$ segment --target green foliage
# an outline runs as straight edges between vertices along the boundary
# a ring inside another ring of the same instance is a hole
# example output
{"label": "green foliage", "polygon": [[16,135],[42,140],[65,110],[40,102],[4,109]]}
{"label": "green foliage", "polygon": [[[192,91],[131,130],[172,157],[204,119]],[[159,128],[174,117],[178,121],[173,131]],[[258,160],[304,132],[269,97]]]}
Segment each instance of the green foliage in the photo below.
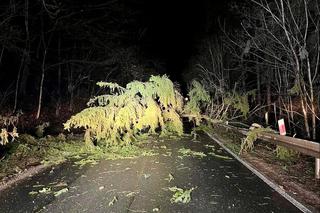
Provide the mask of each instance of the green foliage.
{"label": "green foliage", "polygon": [[174,85],[165,74],[164,76],[152,76],[148,82],[144,82],[134,81],[127,84],[124,88],[115,83],[99,82],[98,85],[109,89],[110,94],[99,96],[92,99],[88,102],[88,108],[73,116],[64,124],[65,129],[78,128],[83,128],[86,130],[85,139],[88,145],[95,139],[99,145],[123,145],[128,144],[136,140],[137,136],[144,134],[156,133],[158,129],[163,134],[174,134],[183,135],[183,129],[182,122],[178,113],[182,110],[182,96],[174,89]]}
{"label": "green foliage", "polygon": [[169,133],[177,133],[180,135],[184,134],[183,133],[183,125],[180,118],[180,115],[176,113],[177,112],[170,110],[168,110],[163,112],[163,116],[165,124],[166,124],[164,130],[166,131],[162,132],[166,134]]}
{"label": "green foliage", "polygon": [[195,133],[199,131],[205,132],[209,132],[212,131],[213,127],[212,129],[212,126],[208,125],[200,125],[194,128],[193,129],[191,133],[191,134]]}
{"label": "green foliage", "polygon": [[236,110],[240,111],[241,114],[246,118],[248,115],[249,111],[249,107],[248,96],[251,95],[252,95],[252,91],[249,91],[249,92],[242,94],[241,94],[234,92],[233,95],[228,95],[228,97],[224,98],[224,103],[225,105],[229,105],[235,109]]}
{"label": "green foliage", "polygon": [[[63,194],[68,192],[70,190],[67,188],[63,188],[57,191],[53,191],[52,187],[43,187],[43,188],[37,191],[31,191],[28,193],[30,196],[34,196],[40,194],[52,194],[56,197],[57,197]],[[38,187],[43,186],[45,185],[35,185],[32,187]]]}
{"label": "green foliage", "polygon": [[41,139],[37,139],[29,135],[23,134],[19,136],[18,141],[7,145],[8,150],[1,159],[0,168],[0,179],[5,176],[17,173],[22,171],[30,165],[39,165],[37,164],[52,165],[58,164],[68,160],[81,167],[87,165],[97,164],[99,160],[104,159],[110,160],[125,159],[131,159],[143,156],[153,156],[159,154],[152,149],[146,148],[140,144],[127,146],[114,146],[107,149],[99,147],[92,148],[87,146],[78,139],[80,138],[69,138],[67,141],[64,136],[50,137],[46,137]]}
{"label": "green foliage", "polygon": [[240,150],[240,154],[243,153],[245,153],[249,151],[252,151],[254,147],[254,143],[258,138],[259,134],[264,132],[268,132],[273,131],[269,128],[254,128],[249,131],[246,138],[242,140]]}
{"label": "green foliage", "polygon": [[110,89],[112,93],[118,91],[122,94],[125,89],[116,83],[104,82],[97,82],[97,84],[99,87],[106,88],[104,87],[110,88]]}
{"label": "green foliage", "polygon": [[181,154],[182,154],[183,157],[187,157],[191,156],[196,157],[201,157],[199,158],[207,157],[205,156],[207,155],[202,152],[197,152],[190,149],[182,148],[177,151]]}
{"label": "green foliage", "polygon": [[169,187],[169,190],[173,192],[175,192],[174,193],[171,199],[170,198],[171,203],[181,203],[186,204],[190,202],[191,200],[191,192],[196,188],[192,187],[191,189],[185,190],[181,188],[179,188],[175,186],[176,187]]}
{"label": "green foliage", "polygon": [[41,124],[37,126],[36,125],[36,129],[35,133],[37,137],[42,138],[44,134],[45,128],[49,127],[50,125],[50,123],[49,122],[45,122]]}
{"label": "green foliage", "polygon": [[64,188],[58,191],[54,192],[54,196],[57,197],[64,193],[68,192],[70,190],[68,188]]}
{"label": "green foliage", "polygon": [[48,147],[45,153],[44,159],[42,163],[47,165],[58,164],[68,159],[74,159],[74,163],[80,167],[84,166],[88,164],[97,164],[99,160],[104,159],[112,160],[121,159],[129,159],[136,158],[140,156],[153,156],[158,154],[148,149],[143,149],[139,147],[134,145],[126,146],[112,146],[107,150],[99,147],[93,148],[81,144],[77,141],[70,141],[68,142],[64,142],[56,143],[54,147]]}
{"label": "green foliage", "polygon": [[39,193],[44,194],[50,194],[52,192],[51,187],[46,187],[42,188],[40,191],[39,189]]}
{"label": "green foliage", "polygon": [[293,84],[292,88],[289,89],[288,92],[289,95],[299,95],[300,93],[300,86],[299,86],[300,84],[298,80],[295,80],[294,85]]}
{"label": "green foliage", "polygon": [[287,147],[277,146],[275,151],[276,153],[276,157],[279,159],[283,161],[292,161],[298,156],[298,152],[294,150],[286,148]]}
{"label": "green foliage", "polygon": [[168,176],[169,177],[164,179],[166,180],[170,183],[173,179],[174,181],[174,178],[172,174],[170,173],[169,172]]}
{"label": "green foliage", "polygon": [[189,120],[194,120],[197,126],[198,124],[199,126],[201,119],[201,107],[202,107],[210,102],[210,97],[208,93],[204,88],[198,81],[194,80],[193,80],[191,84],[191,88],[188,94],[189,98],[190,98],[189,102],[185,105],[184,112],[185,114],[190,115]]}

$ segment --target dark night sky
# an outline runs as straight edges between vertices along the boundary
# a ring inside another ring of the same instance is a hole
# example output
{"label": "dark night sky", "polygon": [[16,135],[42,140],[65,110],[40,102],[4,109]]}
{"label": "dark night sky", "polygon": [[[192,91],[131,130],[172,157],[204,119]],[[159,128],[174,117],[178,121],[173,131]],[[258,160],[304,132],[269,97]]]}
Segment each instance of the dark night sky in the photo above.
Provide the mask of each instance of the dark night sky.
{"label": "dark night sky", "polygon": [[219,33],[217,22],[219,17],[228,18],[232,15],[228,13],[228,1],[192,0],[194,1],[176,1],[164,0],[162,1],[147,1],[143,4],[144,10],[141,21],[146,27],[141,44],[143,46],[147,53],[163,59],[167,62],[167,71],[173,80],[179,80],[181,76],[181,73],[187,64],[191,55],[196,53],[195,44],[206,36]]}
{"label": "dark night sky", "polygon": [[[97,51],[96,55],[91,56],[90,60],[103,60],[107,58],[117,57],[117,49],[126,48],[132,46],[137,46],[141,55],[141,64],[145,63],[144,59],[162,63],[160,68],[155,66],[156,73],[162,74],[167,73],[172,80],[184,84],[183,73],[190,63],[190,59],[198,53],[198,45],[201,41],[209,36],[221,33],[217,23],[219,18],[226,19],[231,23],[234,16],[229,10],[229,3],[236,0],[215,1],[211,0],[193,0],[189,1],[175,0],[108,0],[64,0],[59,6],[61,10],[56,18],[49,17],[41,1],[30,1],[29,28],[31,38],[31,60],[30,71],[25,79],[21,78],[21,82],[25,81],[28,94],[37,95],[41,74],[41,66],[43,55],[43,43],[41,38],[42,32],[46,32],[45,39],[48,45],[52,31],[53,35],[46,60],[48,66],[58,62],[58,42],[61,35],[62,61],[75,58],[81,60],[90,51]],[[15,87],[22,54],[12,49],[4,55],[0,69],[8,71],[0,73],[0,89],[14,88]],[[57,83],[57,72],[54,68],[46,72],[44,90],[51,94]],[[21,31],[20,40],[15,43],[21,49],[25,48],[25,28],[24,15],[13,19],[12,25],[16,25]],[[103,68],[96,66],[94,80],[104,79],[105,73],[109,71],[111,67]],[[67,90],[67,68],[63,66],[62,89]],[[120,80],[124,79],[121,73],[114,72],[113,80]],[[54,22],[60,18],[58,29],[54,27]],[[24,4],[20,4],[20,13],[23,14]],[[121,36],[109,36],[117,33]],[[10,5],[9,1],[3,5]],[[128,36],[133,38],[123,38]]]}

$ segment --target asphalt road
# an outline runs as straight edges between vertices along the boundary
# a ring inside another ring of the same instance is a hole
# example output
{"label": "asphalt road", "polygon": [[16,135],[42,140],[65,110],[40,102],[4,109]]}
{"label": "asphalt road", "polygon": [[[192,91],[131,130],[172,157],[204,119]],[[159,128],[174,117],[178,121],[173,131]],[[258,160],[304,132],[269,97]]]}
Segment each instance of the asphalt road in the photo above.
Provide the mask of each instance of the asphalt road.
{"label": "asphalt road", "polygon": [[[151,145],[159,154],[155,156],[121,160],[103,161],[96,165],[80,168],[70,163],[66,163],[56,168],[51,169],[22,181],[13,187],[0,193],[0,213],[13,212],[113,212],[119,213],[126,212],[257,212],[300,212],[297,208],[276,192],[240,163],[223,150],[206,135],[200,135],[197,141],[193,141],[191,137],[185,137],[181,139],[159,140]],[[189,203],[174,203],[170,201],[174,193],[167,188],[175,186],[186,190],[195,187],[191,194],[191,199]],[[185,148],[205,153],[206,157],[183,156],[178,150]],[[29,192],[43,190],[43,188],[49,189],[47,193],[40,193],[34,194]],[[54,196],[54,192],[61,190],[66,190],[58,196]]]}

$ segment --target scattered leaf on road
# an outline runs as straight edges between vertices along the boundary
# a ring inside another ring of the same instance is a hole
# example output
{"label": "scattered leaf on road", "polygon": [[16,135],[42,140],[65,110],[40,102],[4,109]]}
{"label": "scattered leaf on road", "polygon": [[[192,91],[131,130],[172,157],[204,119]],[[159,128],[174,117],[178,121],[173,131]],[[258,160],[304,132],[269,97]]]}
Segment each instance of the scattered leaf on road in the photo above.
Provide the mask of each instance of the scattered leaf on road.
{"label": "scattered leaf on road", "polygon": [[39,189],[39,193],[46,194],[52,193],[51,192],[51,188],[49,187],[46,187],[42,188],[40,191]]}
{"label": "scattered leaf on road", "polygon": [[[177,151],[183,155],[183,157],[193,156],[194,157],[198,157],[202,158],[203,157],[207,157],[205,156],[207,155],[202,152],[197,152],[190,149],[182,148]],[[177,156],[180,157],[182,156]]]}
{"label": "scattered leaf on road", "polygon": [[144,178],[147,179],[152,175],[150,174],[143,174]]}
{"label": "scattered leaf on road", "polygon": [[109,202],[108,206],[110,206],[114,205],[114,203],[118,201],[118,199],[115,195],[112,200]]}
{"label": "scattered leaf on road", "polygon": [[64,188],[56,192],[54,192],[54,196],[57,197],[64,193],[65,193],[69,191],[68,188]]}
{"label": "scattered leaf on road", "polygon": [[140,192],[128,192],[130,193],[126,194],[126,197],[132,197],[139,193]]}
{"label": "scattered leaf on road", "polygon": [[204,147],[211,148],[213,150],[215,150],[215,147],[216,146],[207,144],[203,146],[206,146]]}
{"label": "scattered leaf on road", "polygon": [[185,190],[181,188],[179,188],[175,186],[176,187],[169,187],[169,190],[173,192],[175,192],[174,193],[171,199],[170,198],[171,203],[182,203],[186,204],[190,202],[191,200],[191,192],[196,188],[192,187],[191,189]]}
{"label": "scattered leaf on road", "polygon": [[174,181],[174,178],[172,174],[170,172],[167,179],[166,177],[165,180],[166,180],[170,183],[173,179]]}
{"label": "scattered leaf on road", "polygon": [[37,185],[33,185],[34,188],[43,187],[46,185],[39,184]]}
{"label": "scattered leaf on road", "polygon": [[27,194],[31,195],[35,195],[39,193],[36,191],[31,191]]}

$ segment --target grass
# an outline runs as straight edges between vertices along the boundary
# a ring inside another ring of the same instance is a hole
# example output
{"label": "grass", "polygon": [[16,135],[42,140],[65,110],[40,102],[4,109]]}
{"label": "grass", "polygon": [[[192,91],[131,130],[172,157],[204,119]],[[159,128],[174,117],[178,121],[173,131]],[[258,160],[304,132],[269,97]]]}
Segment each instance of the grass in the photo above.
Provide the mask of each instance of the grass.
{"label": "grass", "polygon": [[289,149],[285,147],[280,146],[276,146],[276,151],[275,149],[276,156],[278,159],[289,164],[293,162],[299,157],[299,153],[298,152],[291,149]]}

